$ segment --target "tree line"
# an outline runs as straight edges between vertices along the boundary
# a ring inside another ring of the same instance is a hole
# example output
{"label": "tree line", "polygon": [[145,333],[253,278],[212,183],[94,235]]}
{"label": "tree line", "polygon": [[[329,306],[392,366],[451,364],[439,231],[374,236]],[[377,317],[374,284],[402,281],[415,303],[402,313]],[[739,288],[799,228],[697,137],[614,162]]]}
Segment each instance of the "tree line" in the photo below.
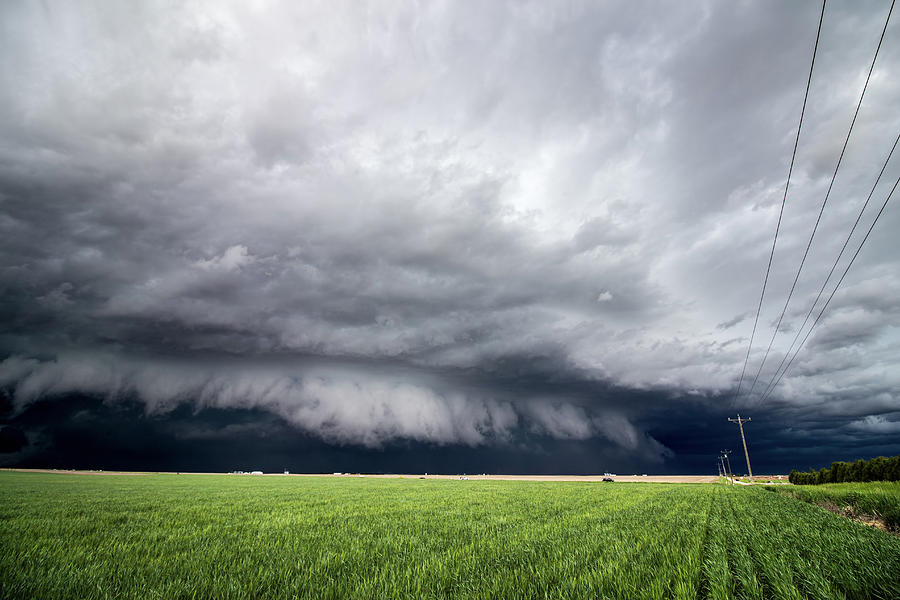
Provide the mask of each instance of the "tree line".
{"label": "tree line", "polygon": [[798,485],[812,485],[828,483],[883,481],[900,481],[900,455],[892,457],[879,457],[868,460],[859,459],[853,462],[833,462],[830,468],[825,468],[803,472],[793,470],[789,475],[790,483]]}

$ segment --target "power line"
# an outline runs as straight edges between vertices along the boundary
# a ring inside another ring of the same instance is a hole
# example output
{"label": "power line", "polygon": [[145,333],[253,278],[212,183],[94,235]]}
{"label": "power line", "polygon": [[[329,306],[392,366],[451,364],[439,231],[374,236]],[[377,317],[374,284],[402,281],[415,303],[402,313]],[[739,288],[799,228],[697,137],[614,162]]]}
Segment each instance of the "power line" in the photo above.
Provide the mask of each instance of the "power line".
{"label": "power line", "polygon": [[819,211],[805,250],[784,306],[778,319],[768,346],[748,394],[752,392],[772,347],[791,300],[821,220],[822,215],[826,206],[840,167],[861,107],[889,23],[894,6],[895,0],[892,0],[890,8],[873,58],[868,71],[864,86],[855,111],[824,199]]}
{"label": "power line", "polygon": [[756,331],[770,272],[784,210],[786,199],[796,155],[811,83],[812,75],[819,41],[826,3],[827,0],[823,0],[811,64],[803,100],[799,122],[786,183],[774,237],[765,275],[749,345],[742,369],[736,396],[740,395],[741,387]]}
{"label": "power line", "polygon": [[840,251],[808,312],[803,322],[799,328],[787,351],[781,359],[764,391],[763,397],[769,392],[773,382],[790,354],[819,302],[832,276],[868,206],[892,156],[900,140],[900,132],[894,143],[880,170],[879,174],[858,214],[854,223],[842,246]]}
{"label": "power line", "polygon": [[809,330],[787,364],[785,368],[772,386],[768,389],[766,394],[761,398],[761,402],[766,400],[771,394],[792,365],[799,352],[820,320],[835,294],[868,238],[875,225],[882,214],[897,187],[900,182],[900,175],[898,177],[876,216],[856,250],[826,302],[823,306]]}

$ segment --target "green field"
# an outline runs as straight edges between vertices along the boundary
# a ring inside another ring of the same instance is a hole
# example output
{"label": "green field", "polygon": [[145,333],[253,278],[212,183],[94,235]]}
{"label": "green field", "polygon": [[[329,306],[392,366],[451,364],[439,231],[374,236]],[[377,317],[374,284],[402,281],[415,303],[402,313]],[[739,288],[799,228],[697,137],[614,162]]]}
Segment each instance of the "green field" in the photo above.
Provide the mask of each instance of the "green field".
{"label": "green field", "polygon": [[886,527],[893,531],[900,531],[900,482],[873,482],[871,483],[846,483],[794,486],[773,486],[773,490],[813,504],[827,505],[833,510],[839,510],[848,515],[862,518],[873,517],[882,520]]}
{"label": "green field", "polygon": [[5,598],[769,598],[900,598],[900,538],[760,487],[709,485],[576,483],[175,475],[101,476],[0,472],[0,595]]}

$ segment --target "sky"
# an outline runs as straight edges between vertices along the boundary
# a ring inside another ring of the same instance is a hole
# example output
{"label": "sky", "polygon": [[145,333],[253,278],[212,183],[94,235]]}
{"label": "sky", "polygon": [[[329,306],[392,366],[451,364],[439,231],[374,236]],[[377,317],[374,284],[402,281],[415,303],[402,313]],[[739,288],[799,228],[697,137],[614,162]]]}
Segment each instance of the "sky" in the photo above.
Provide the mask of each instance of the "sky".
{"label": "sky", "polygon": [[741,453],[739,429],[726,418],[743,414],[754,472],[781,472],[900,452],[900,208],[891,200],[795,362],[769,395],[763,393],[801,325],[871,189],[876,190],[827,290],[828,295],[900,173],[900,151],[875,180],[900,130],[900,16],[892,18],[791,302],[775,330],[838,162],[891,3],[831,0],[826,8],[799,142],[753,346],[750,340],[786,184],[819,21],[818,2],[145,2],[3,2],[0,16],[0,465],[157,470],[289,469],[296,472],[714,473],[720,449]]}

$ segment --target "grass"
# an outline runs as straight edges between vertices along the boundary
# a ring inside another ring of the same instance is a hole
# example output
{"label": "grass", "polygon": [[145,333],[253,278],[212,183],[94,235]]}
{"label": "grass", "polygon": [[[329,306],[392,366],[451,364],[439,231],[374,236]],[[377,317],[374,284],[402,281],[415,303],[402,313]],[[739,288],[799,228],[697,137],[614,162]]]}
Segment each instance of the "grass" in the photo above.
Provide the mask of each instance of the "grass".
{"label": "grass", "polygon": [[874,482],[870,483],[845,483],[779,487],[776,491],[809,503],[828,507],[833,510],[839,510],[847,515],[859,518],[871,517],[882,520],[886,527],[893,531],[900,531],[900,482]]}
{"label": "grass", "polygon": [[759,487],[626,483],[606,484],[484,481],[352,479],[187,475],[91,476],[1,472],[0,477],[0,598],[777,598],[900,598],[900,539]]}

